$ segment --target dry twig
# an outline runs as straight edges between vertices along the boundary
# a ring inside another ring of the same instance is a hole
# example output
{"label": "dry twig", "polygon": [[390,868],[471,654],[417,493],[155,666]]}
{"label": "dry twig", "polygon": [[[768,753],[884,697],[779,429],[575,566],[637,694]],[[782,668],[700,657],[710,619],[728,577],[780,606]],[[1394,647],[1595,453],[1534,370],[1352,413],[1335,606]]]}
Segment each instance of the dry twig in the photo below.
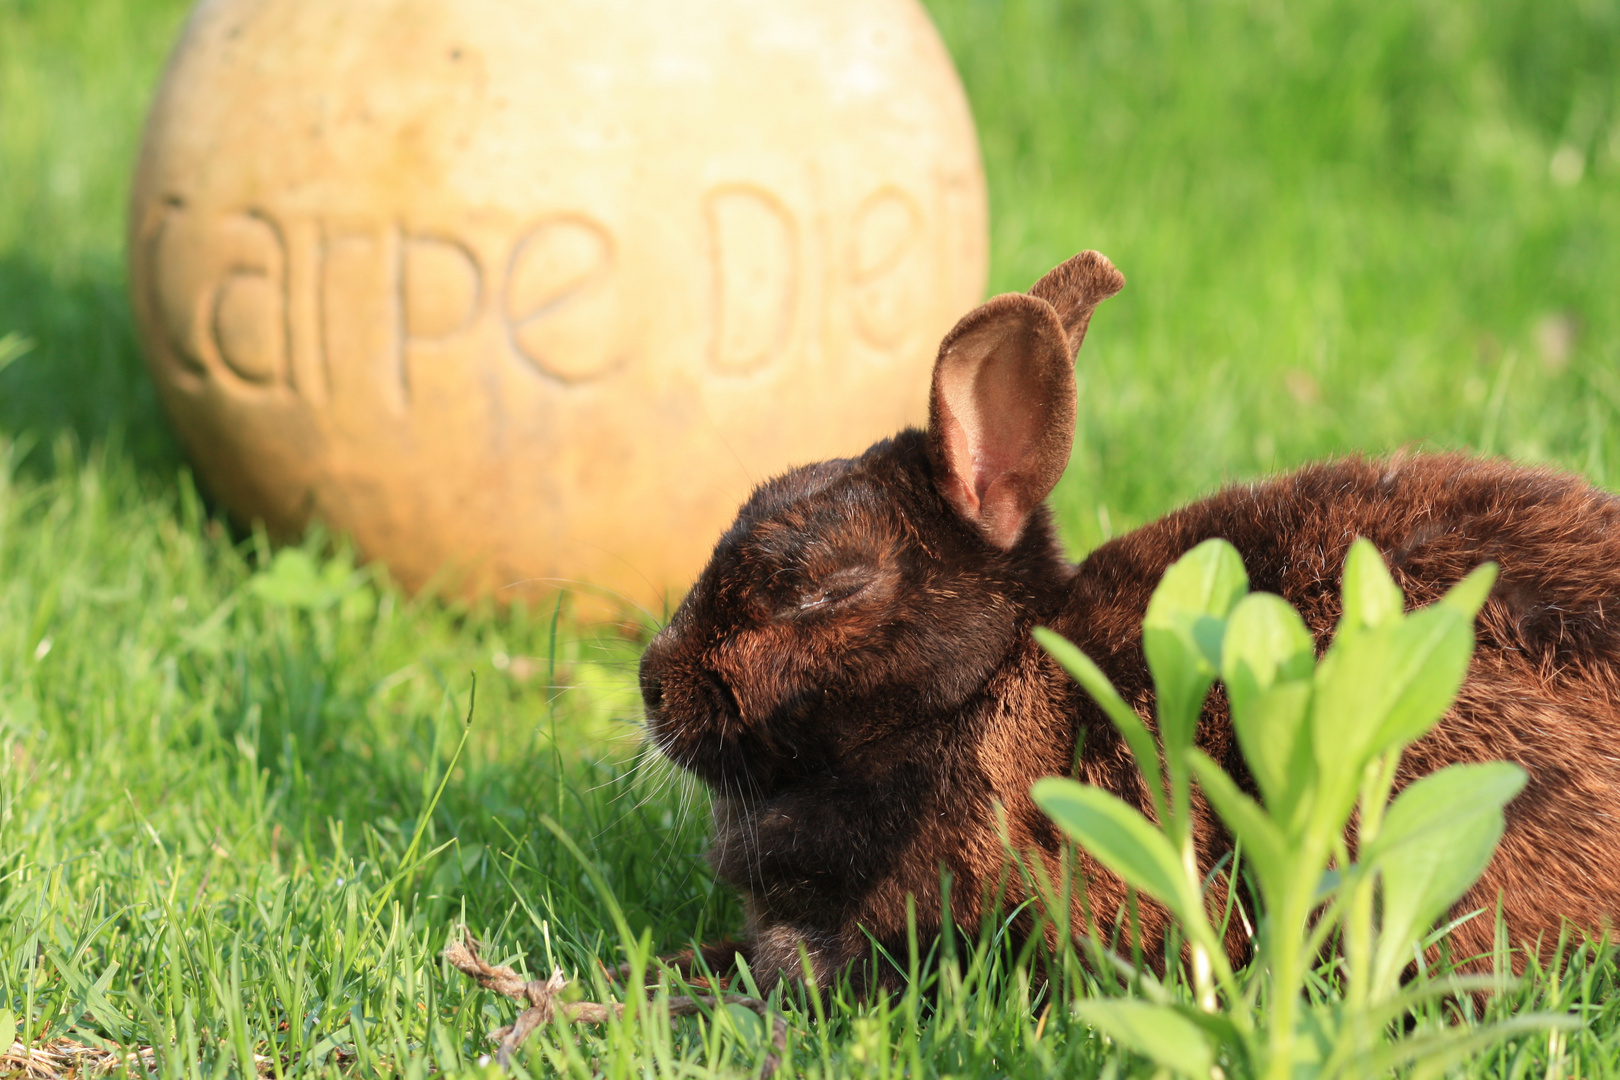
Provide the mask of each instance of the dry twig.
{"label": "dry twig", "polygon": [[[448,962],[483,987],[529,1005],[512,1024],[491,1034],[499,1044],[497,1059],[504,1069],[509,1066],[513,1055],[533,1030],[557,1017],[571,1023],[601,1023],[623,1014],[624,1004],[614,1002],[602,1004],[584,1001],[564,1002],[557,1000],[568,984],[559,969],[546,980],[526,980],[507,965],[492,966],[479,956],[482,946],[463,926],[442,952]],[[766,1003],[756,998],[731,994],[715,996],[695,994],[668,1001],[670,1019],[700,1014],[721,1005],[738,1005],[749,1009],[772,1022],[772,1051],[766,1054],[761,1077],[770,1078],[779,1066],[787,1031],[785,1020],[771,1013]]]}

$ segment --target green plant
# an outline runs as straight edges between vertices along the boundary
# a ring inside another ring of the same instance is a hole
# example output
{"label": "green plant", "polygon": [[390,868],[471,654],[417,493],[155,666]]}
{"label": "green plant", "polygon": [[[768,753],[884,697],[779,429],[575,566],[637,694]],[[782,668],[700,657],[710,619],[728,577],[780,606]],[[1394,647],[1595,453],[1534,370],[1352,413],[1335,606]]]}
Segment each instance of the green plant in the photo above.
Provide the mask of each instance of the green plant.
{"label": "green plant", "polygon": [[[1378,1075],[1405,1064],[1436,1069],[1516,1028],[1560,1025],[1563,1018],[1525,1014],[1503,1024],[1395,1033],[1397,1023],[1437,996],[1496,987],[1497,979],[1419,976],[1403,985],[1403,971],[1421,959],[1432,926],[1483,872],[1503,832],[1503,807],[1525,784],[1523,769],[1506,762],[1453,765],[1412,783],[1390,800],[1403,749],[1434,726],[1461,686],[1473,648],[1472,622],[1495,578],[1494,563],[1479,567],[1435,604],[1410,613],[1374,546],[1360,539],[1351,547],[1344,570],[1343,613],[1330,648],[1317,663],[1312,636],[1296,611],[1279,596],[1250,592],[1240,557],[1225,540],[1201,543],[1169,569],[1145,612],[1142,642],[1157,690],[1158,739],[1081,651],[1049,630],[1036,631],[1040,641],[1100,704],[1126,740],[1149,785],[1156,822],[1106,790],[1055,777],[1037,782],[1033,797],[1064,831],[1134,888],[1165,904],[1187,939],[1194,1003],[1096,998],[1076,1006],[1084,1020],[1159,1065],[1187,1075],[1209,1077],[1220,1049],[1235,1070],[1268,1079]],[[1191,793],[1194,780],[1239,844],[1260,903],[1256,960],[1244,974],[1232,971],[1210,917],[1192,839]],[[1204,699],[1218,676],[1226,684],[1234,731],[1262,800],[1256,802],[1193,742]],[[1306,997],[1317,958],[1338,937],[1337,992]]]}

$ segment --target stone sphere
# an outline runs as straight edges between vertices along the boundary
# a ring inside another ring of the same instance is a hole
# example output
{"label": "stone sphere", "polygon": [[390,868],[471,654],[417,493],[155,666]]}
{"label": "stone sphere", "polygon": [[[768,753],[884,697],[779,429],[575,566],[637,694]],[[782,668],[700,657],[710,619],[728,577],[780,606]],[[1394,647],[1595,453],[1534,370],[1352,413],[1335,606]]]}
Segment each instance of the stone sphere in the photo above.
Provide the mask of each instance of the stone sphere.
{"label": "stone sphere", "polygon": [[986,196],[975,134],[960,82],[928,16],[910,0],[203,0],[178,43],[150,115],[134,183],[130,227],[132,288],[151,370],[202,482],[233,514],[287,537],[316,517],[350,536],[406,585],[510,599],[579,583],[598,598],[659,608],[686,587],[752,485],[795,463],[852,453],[924,416],[930,364],[941,334],[983,295],[987,257]]}

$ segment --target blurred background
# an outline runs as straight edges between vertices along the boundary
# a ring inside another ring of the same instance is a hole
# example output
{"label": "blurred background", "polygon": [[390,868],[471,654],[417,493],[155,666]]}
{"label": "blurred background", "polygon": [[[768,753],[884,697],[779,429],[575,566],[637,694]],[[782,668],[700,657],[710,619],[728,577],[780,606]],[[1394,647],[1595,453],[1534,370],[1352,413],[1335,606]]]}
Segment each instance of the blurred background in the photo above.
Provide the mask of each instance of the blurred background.
{"label": "blurred background", "polygon": [[[1067,536],[1077,551],[1226,480],[1253,477],[1322,455],[1408,446],[1464,447],[1580,469],[1602,484],[1620,464],[1620,108],[1620,7],[1598,0],[1376,3],[1348,0],[1097,3],[1036,0],[930,0],[928,5],[961,71],[979,127],[992,201],[992,292],[1026,288],[1045,269],[1083,246],[1104,250],[1128,276],[1128,289],[1103,310],[1081,359],[1082,423],[1074,463],[1056,499]],[[122,216],[141,120],[187,5],[179,0],[0,0],[0,336],[18,334],[0,358],[0,434],[28,439],[28,469],[51,469],[51,446],[68,434],[80,450],[110,442],[159,485],[181,464],[138,356],[125,287]]]}

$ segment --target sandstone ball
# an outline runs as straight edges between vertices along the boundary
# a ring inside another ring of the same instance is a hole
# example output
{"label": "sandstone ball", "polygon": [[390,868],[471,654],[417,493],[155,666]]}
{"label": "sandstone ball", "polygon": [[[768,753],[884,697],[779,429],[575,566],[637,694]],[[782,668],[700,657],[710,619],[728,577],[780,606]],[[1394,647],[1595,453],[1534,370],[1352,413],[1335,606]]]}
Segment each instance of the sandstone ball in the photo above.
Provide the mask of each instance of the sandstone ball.
{"label": "sandstone ball", "polygon": [[593,595],[657,607],[684,588],[753,484],[795,463],[854,452],[923,415],[929,366],[940,335],[983,294],[987,258],[985,193],[977,143],[960,83],[933,27],[915,0],[204,0],[191,17],[154,102],[135,179],[130,226],[132,289],[152,372],[202,483],[237,516],[293,536],[314,516],[347,534],[405,584],[513,598],[579,582]]}

